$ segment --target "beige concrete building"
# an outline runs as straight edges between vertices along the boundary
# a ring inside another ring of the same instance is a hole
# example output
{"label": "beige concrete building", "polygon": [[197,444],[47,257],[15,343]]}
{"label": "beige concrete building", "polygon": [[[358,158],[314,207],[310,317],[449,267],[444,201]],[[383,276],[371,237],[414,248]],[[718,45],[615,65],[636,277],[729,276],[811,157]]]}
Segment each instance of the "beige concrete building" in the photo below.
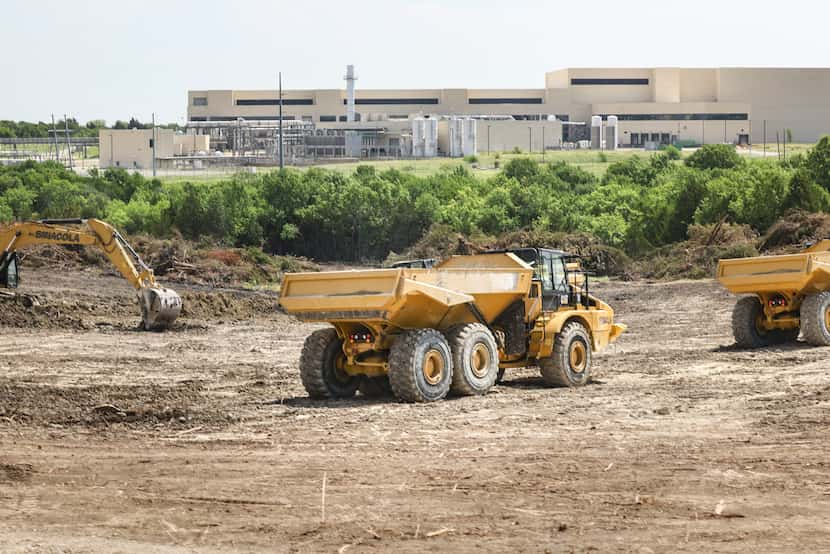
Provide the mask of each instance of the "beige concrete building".
{"label": "beige concrete building", "polygon": [[[357,123],[346,124],[346,89],[292,90],[283,92],[284,119],[312,122],[317,128],[383,126],[384,122],[405,121],[416,116],[477,116],[479,151],[487,150],[488,124],[491,150],[542,148],[541,122],[560,121],[559,126],[546,126],[545,147],[550,148],[579,139],[586,139],[591,115],[619,116],[621,146],[641,146],[648,142],[713,143],[772,142],[789,128],[795,142],[813,142],[830,131],[830,69],[724,68],[697,69],[675,68],[635,68],[625,69],[573,68],[547,72],[542,89],[452,89],[356,90]],[[192,122],[272,121],[277,119],[278,101],[275,90],[202,90],[188,92],[188,120]],[[537,126],[538,138],[532,136]]]}
{"label": "beige concrete building", "polygon": [[[122,130],[108,129],[99,131],[99,163],[101,168],[119,167],[126,169],[151,169],[153,164],[153,129],[132,129]],[[206,135],[190,135],[178,134],[169,129],[156,128],[156,152],[157,166],[160,166],[162,161],[171,160],[176,157],[189,156],[200,153],[207,154],[210,148],[210,137]]]}

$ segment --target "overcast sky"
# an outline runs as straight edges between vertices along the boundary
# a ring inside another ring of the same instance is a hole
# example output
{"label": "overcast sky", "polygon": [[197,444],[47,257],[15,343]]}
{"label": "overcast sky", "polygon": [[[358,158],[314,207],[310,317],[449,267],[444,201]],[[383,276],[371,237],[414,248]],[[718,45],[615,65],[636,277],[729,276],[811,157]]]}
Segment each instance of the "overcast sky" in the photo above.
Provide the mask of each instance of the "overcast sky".
{"label": "overcast sky", "polygon": [[564,67],[711,66],[767,66],[812,67],[830,66],[827,26],[829,12],[826,1],[634,0],[440,0],[403,2],[390,0],[234,0],[143,0],[139,2],[111,0],[2,0],[0,14],[0,119],[43,120],[66,113],[83,121],[100,117],[110,122],[135,116],[148,121],[153,110],[162,122],[184,122],[187,89],[258,89],[275,87],[277,70],[283,72],[284,88],[342,88],[345,64],[355,63],[359,88],[543,88],[545,71]]}

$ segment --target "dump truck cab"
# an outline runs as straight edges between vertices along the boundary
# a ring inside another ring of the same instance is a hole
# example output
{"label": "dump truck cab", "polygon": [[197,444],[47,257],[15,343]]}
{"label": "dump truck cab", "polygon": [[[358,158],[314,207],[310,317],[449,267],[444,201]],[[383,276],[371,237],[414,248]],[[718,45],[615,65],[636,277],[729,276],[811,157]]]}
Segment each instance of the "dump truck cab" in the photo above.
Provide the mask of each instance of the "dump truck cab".
{"label": "dump truck cab", "polygon": [[590,381],[591,353],[606,346],[621,334],[626,327],[614,323],[613,309],[588,293],[588,275],[582,270],[578,258],[554,249],[524,248],[450,257],[431,267],[405,267],[356,271],[286,274],[279,299],[286,311],[307,322],[329,322],[333,327],[314,332],[307,340],[300,361],[300,374],[306,390],[314,397],[349,397],[359,389],[366,395],[389,390],[402,400],[422,402],[438,400],[452,390],[458,394],[485,394],[508,368],[538,366],[546,383],[563,386],[582,386]]}

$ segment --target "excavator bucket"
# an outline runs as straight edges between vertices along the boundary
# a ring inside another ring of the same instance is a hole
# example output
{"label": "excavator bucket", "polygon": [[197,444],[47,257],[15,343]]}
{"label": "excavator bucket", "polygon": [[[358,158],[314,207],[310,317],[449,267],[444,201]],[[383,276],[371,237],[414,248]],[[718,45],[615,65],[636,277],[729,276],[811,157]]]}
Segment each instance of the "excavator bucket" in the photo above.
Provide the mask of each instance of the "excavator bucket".
{"label": "excavator bucket", "polygon": [[142,311],[142,323],[145,330],[150,331],[166,329],[170,327],[180,314],[182,307],[182,298],[173,290],[161,287],[143,288],[139,293],[139,299]]}

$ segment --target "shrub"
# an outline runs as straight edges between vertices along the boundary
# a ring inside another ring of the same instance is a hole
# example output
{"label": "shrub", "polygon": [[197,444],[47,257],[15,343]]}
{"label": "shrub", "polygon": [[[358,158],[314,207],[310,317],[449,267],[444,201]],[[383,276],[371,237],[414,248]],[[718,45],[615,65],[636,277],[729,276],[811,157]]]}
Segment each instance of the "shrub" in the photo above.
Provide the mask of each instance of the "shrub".
{"label": "shrub", "polygon": [[686,159],[685,164],[689,167],[702,170],[713,169],[729,169],[736,168],[742,165],[744,161],[732,146],[721,144],[712,144],[702,146]]}
{"label": "shrub", "polygon": [[468,155],[463,158],[464,162],[471,164],[480,162],[478,156],[474,155]]}
{"label": "shrub", "polygon": [[670,160],[675,161],[681,159],[681,152],[676,146],[672,145],[664,145],[659,148],[668,158]]}

